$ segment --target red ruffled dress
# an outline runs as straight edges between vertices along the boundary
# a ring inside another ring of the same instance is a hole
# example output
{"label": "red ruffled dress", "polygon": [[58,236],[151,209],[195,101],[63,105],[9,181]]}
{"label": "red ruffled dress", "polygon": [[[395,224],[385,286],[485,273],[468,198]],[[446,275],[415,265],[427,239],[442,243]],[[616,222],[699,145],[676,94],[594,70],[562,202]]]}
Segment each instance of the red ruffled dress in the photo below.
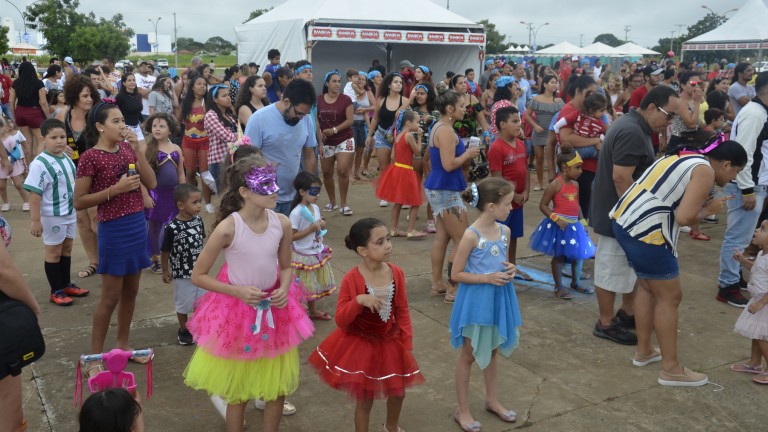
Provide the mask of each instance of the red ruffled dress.
{"label": "red ruffled dress", "polygon": [[380,199],[397,204],[415,206],[420,206],[422,202],[420,181],[416,173],[413,168],[413,152],[410,146],[406,140],[407,133],[404,133],[395,144],[395,162],[388,167],[379,179],[376,191],[376,196]]}
{"label": "red ruffled dress", "polygon": [[[412,353],[412,331],[404,275],[399,267],[389,264],[393,274],[393,286],[383,313],[375,313],[360,305],[356,299],[358,295],[371,293],[374,288],[368,287],[357,267],[346,273],[341,285],[335,319],[338,327],[325,339],[309,357],[309,363],[314,366],[323,381],[336,390],[345,391],[353,398],[359,400],[381,399],[391,396],[404,396],[406,388],[426,382]],[[381,315],[387,316],[386,323]]]}

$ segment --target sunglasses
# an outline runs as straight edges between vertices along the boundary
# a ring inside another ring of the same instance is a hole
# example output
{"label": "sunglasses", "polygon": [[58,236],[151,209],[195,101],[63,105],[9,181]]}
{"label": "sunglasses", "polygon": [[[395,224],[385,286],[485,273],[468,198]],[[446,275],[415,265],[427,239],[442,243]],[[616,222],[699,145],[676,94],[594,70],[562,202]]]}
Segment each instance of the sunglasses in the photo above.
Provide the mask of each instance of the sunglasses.
{"label": "sunglasses", "polygon": [[659,107],[656,108],[664,114],[665,114],[668,121],[671,121],[674,117],[675,114],[667,112],[663,108]]}
{"label": "sunglasses", "polygon": [[321,191],[321,187],[311,187],[306,190],[309,195],[312,196],[317,196],[319,195]]}

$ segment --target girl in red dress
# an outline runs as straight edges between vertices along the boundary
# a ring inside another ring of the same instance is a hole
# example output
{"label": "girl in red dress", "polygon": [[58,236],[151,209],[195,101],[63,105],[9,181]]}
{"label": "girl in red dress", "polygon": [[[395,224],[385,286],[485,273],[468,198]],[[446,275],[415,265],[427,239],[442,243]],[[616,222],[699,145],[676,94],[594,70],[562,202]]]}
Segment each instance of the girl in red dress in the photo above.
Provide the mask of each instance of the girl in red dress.
{"label": "girl in red dress", "polygon": [[[376,196],[383,200],[394,203],[392,210],[392,226],[391,237],[406,237],[410,239],[424,239],[426,233],[415,230],[415,223],[422,200],[421,196],[420,181],[413,167],[414,154],[421,155],[421,129],[419,125],[419,117],[416,112],[408,110],[401,112],[395,126],[396,135],[391,158],[395,163],[387,167],[380,179],[376,191]],[[408,232],[399,231],[399,219],[401,208],[405,205],[410,206],[408,222]]]}
{"label": "girl in red dress", "polygon": [[384,224],[377,219],[367,218],[355,222],[345,240],[345,245],[363,258],[363,262],[346,273],[341,285],[335,319],[338,328],[331,333],[309,357],[309,361],[315,368],[324,382],[335,389],[345,391],[357,401],[355,416],[355,432],[365,432],[369,431],[369,419],[374,399],[387,398],[387,416],[384,429],[390,432],[401,432],[398,423],[406,388],[425,382],[412,352],[412,330],[403,271],[398,267],[388,263],[392,249],[391,239]]}

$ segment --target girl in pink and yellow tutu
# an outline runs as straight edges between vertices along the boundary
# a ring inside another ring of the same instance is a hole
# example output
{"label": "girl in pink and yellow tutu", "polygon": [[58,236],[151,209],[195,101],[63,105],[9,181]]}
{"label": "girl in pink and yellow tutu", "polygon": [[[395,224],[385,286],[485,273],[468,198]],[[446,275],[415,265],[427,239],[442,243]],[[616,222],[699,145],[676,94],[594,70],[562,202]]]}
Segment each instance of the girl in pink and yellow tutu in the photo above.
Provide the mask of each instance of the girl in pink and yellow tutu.
{"label": "girl in pink and yellow tutu", "polygon": [[[212,395],[218,395],[227,403],[226,420],[228,432],[242,430],[246,402],[252,398],[266,401],[263,430],[277,430],[281,419],[285,396],[294,392],[298,388],[299,372],[298,345],[313,335],[313,326],[302,305],[300,289],[293,283],[291,264],[292,229],[289,219],[272,211],[277,201],[276,168],[257,155],[238,160],[227,172],[229,189],[222,199],[214,230],[199,257],[192,274],[193,283],[210,292],[201,298],[195,314],[187,325],[198,347],[184,373],[185,383],[192,388],[205,390]],[[213,278],[208,274],[222,250],[228,264],[228,283]],[[276,262],[279,266],[279,274],[274,273]]]}

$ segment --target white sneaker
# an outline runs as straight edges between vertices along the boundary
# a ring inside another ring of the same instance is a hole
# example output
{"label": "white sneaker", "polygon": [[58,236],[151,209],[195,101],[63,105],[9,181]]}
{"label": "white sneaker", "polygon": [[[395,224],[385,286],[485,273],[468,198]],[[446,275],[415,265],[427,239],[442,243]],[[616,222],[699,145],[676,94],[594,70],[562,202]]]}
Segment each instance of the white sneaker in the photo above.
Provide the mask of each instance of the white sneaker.
{"label": "white sneaker", "polygon": [[691,231],[691,227],[687,226],[681,226],[680,228],[680,232],[683,233],[690,233]]}
{"label": "white sneaker", "polygon": [[26,212],[29,211],[30,211],[30,204],[28,203],[23,203],[22,206],[22,211]]}
{"label": "white sneaker", "polygon": [[384,200],[382,200],[379,202],[379,206],[382,207],[388,207],[389,204],[388,201]]}
{"label": "white sneaker", "polygon": [[215,180],[210,171],[207,171],[202,173],[201,172],[200,176],[204,182],[215,195],[217,191]]}
{"label": "white sneaker", "polygon": [[214,204],[208,203],[205,206],[206,213],[213,214],[215,213],[215,209],[213,205]]}
{"label": "white sneaker", "polygon": [[217,395],[211,395],[210,399],[217,411],[226,422],[227,403],[219,396]]}
{"label": "white sneaker", "polygon": [[[295,414],[297,410],[295,406],[291,403],[287,401],[284,401],[282,416],[289,416]],[[260,410],[264,410],[266,405],[266,401],[256,399],[254,402],[255,408]]]}
{"label": "white sneaker", "polygon": [[2,206],[0,206],[0,211],[5,212],[10,210],[10,203],[6,202],[7,203],[2,204]]}

